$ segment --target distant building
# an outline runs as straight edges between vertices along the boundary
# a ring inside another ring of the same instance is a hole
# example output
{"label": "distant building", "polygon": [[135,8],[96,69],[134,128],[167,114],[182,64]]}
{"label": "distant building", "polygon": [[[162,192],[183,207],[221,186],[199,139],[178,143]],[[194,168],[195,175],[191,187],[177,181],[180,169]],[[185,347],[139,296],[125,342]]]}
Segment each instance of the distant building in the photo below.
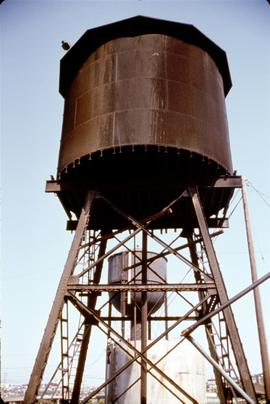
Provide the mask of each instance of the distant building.
{"label": "distant building", "polygon": [[[2,400],[0,397],[0,404],[24,404],[24,395],[27,385],[5,385],[4,388],[2,384]],[[206,400],[207,404],[218,404],[220,403],[219,399],[217,395],[217,390],[216,383],[215,379],[208,379],[206,383]],[[265,403],[265,400],[263,398],[264,394],[263,377],[263,373],[252,375],[252,379],[255,385],[256,393],[260,396],[259,401],[261,403]],[[39,400],[39,404],[61,404],[61,401],[59,391],[53,391],[57,395],[54,399],[46,398]],[[96,397],[89,400],[88,404],[105,404],[105,394],[102,390]],[[93,388],[91,389],[87,389],[84,391],[89,393],[95,389]],[[41,390],[45,389],[46,385],[42,385]],[[48,396],[50,392],[47,392]]]}

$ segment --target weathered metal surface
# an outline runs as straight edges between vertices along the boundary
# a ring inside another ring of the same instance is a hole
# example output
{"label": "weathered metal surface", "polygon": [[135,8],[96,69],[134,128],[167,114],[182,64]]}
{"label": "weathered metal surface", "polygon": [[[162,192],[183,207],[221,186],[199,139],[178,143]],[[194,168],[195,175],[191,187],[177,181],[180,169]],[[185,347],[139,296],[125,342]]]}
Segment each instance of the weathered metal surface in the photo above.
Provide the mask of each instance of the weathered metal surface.
{"label": "weathered metal surface", "polygon": [[[58,167],[58,178],[61,182],[70,181],[75,184],[83,184],[82,188],[99,189],[134,216],[141,218],[158,210],[189,185],[213,184],[217,177],[232,174],[232,167],[224,97],[231,85],[225,53],[192,26],[142,18],[133,19],[129,27],[122,22],[114,25],[114,30],[107,26],[99,27],[100,41],[95,35],[91,43],[91,30],[79,40],[63,59],[61,65],[61,90],[65,98],[65,105],[62,135]],[[207,191],[203,204],[210,216],[226,205],[232,193],[228,190],[219,189],[214,191]],[[73,211],[78,217],[84,198],[84,190],[79,193],[63,191],[58,196],[67,211]],[[98,201],[95,214],[97,228],[101,228],[112,214]],[[189,207],[182,201],[179,216],[188,217]]]}
{"label": "weathered metal surface", "polygon": [[86,155],[99,151],[127,146],[143,145],[171,147],[195,152],[216,162],[230,172],[231,166],[224,99],[223,81],[215,63],[207,53],[198,47],[164,35],[153,34],[129,38],[121,38],[108,42],[91,54],[84,63],[72,82],[67,96],[66,96],[61,149],[59,161],[59,172],[72,163]]}
{"label": "weathered metal surface", "polygon": [[[166,217],[166,225],[159,221],[158,223],[151,224],[147,227],[150,229],[164,229],[162,228],[170,229],[174,229],[183,228],[187,222],[180,219],[182,218],[176,218],[172,217],[170,218]],[[207,223],[209,228],[218,228],[225,229],[229,227],[229,222],[227,218],[222,219],[212,218],[208,218]],[[125,228],[126,223],[123,220],[122,224],[118,217],[116,224],[112,220],[108,221],[108,226],[110,223],[110,228],[114,228],[118,227]],[[78,221],[74,220],[69,220],[71,221],[67,221],[66,230],[71,231],[77,230],[76,229]],[[197,222],[189,221],[190,225],[194,228],[198,228]],[[92,222],[90,227],[89,225],[89,229],[95,229]]]}
{"label": "weathered metal surface", "polygon": [[101,292],[105,291],[110,292],[142,292],[144,291],[154,293],[152,292],[171,291],[192,291],[196,292],[202,290],[215,289],[215,284],[210,282],[201,284],[195,283],[168,284],[160,285],[156,284],[134,285],[136,284],[125,285],[121,284],[117,285],[98,284],[100,285],[80,285],[72,284],[68,285],[68,290],[73,291],[77,291],[93,293]]}

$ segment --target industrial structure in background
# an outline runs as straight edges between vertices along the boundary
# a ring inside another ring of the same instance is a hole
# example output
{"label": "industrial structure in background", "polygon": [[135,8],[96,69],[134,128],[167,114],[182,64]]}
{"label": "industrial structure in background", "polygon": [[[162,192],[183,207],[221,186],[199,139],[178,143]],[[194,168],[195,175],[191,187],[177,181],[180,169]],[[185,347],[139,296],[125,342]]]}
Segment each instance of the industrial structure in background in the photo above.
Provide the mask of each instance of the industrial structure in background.
{"label": "industrial structure in background", "polygon": [[[220,403],[227,403],[239,400],[251,403],[259,402],[259,394],[252,379],[231,304],[253,289],[262,361],[266,400],[270,400],[270,378],[268,357],[258,285],[270,277],[270,273],[257,280],[244,180],[233,173],[224,99],[232,86],[226,55],[223,50],[191,25],[138,16],[125,20],[88,30],[61,59],[60,92],[65,100],[63,126],[57,177],[47,182],[47,192],[56,193],[69,218],[67,228],[75,233],[25,396],[25,403],[30,404],[42,399],[49,390],[61,391],[62,403],[86,403],[104,388],[106,403],[205,403],[204,361],[212,365]],[[242,192],[252,277],[252,284],[233,298],[229,299],[213,243],[228,225],[228,211],[235,188]],[[95,349],[90,338],[97,329],[107,337],[106,378],[94,392],[85,397],[80,394],[87,361]],[[60,339],[59,348],[60,361],[47,386],[40,395],[39,390],[56,333]]]}

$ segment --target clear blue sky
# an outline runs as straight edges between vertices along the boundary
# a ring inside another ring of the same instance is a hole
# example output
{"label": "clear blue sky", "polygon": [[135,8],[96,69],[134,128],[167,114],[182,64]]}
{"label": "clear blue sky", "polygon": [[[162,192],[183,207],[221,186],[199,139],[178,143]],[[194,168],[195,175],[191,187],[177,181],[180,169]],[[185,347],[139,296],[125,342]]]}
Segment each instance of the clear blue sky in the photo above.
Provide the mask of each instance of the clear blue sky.
{"label": "clear blue sky", "polygon": [[[56,197],[44,193],[45,182],[51,174],[55,175],[62,122],[63,100],[58,92],[59,62],[64,53],[61,47],[62,39],[74,44],[87,29],[136,15],[143,15],[193,24],[226,51],[232,76],[233,86],[227,98],[227,108],[234,168],[243,175],[264,195],[266,203],[253,188],[249,188],[249,195],[259,274],[263,274],[270,270],[270,201],[270,50],[270,7],[266,0],[161,1],[141,0],[105,1],[73,0],[5,0],[0,6],[1,40],[1,96],[2,176],[3,197],[2,210],[2,331],[3,335],[2,358],[2,371],[3,381],[11,383],[27,383],[72,237],[65,230],[66,217]],[[250,280],[246,251],[244,245],[245,235],[240,222],[241,212],[232,217],[231,227],[220,248],[220,260],[231,296],[249,284]],[[247,298],[244,304],[236,304],[237,317],[245,346],[248,351],[252,373],[260,371],[254,325],[250,320],[250,302]],[[264,305],[269,304],[265,314],[268,336],[270,340],[270,328],[269,301],[270,287],[269,282],[261,288]]]}

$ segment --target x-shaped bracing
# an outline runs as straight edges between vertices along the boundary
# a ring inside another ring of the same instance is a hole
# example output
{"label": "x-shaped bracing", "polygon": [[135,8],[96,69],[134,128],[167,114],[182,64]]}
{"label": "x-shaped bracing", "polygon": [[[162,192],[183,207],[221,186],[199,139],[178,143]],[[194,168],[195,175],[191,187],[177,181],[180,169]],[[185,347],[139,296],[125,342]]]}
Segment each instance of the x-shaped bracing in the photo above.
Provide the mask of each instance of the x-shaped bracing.
{"label": "x-shaped bracing", "polygon": [[[86,306],[78,300],[74,292],[69,291],[69,286],[73,281],[73,277],[79,250],[83,245],[83,234],[88,227],[91,214],[91,208],[95,198],[101,198],[105,201],[118,213],[128,220],[133,231],[109,251],[105,252],[106,243],[103,243],[103,250],[98,259],[78,274],[76,276],[80,278],[90,271],[99,268],[98,275],[95,280],[98,285],[103,261],[137,234],[142,232],[162,246],[164,251],[160,254],[172,254],[198,273],[203,275],[206,285],[215,283],[217,296],[225,315],[233,349],[244,389],[252,399],[256,400],[255,393],[237,329],[230,306],[224,306],[228,298],[211,239],[204,216],[197,189],[189,189],[188,194],[192,201],[200,229],[200,239],[194,240],[194,243],[203,242],[208,258],[211,274],[207,274],[196,265],[178,252],[189,245],[174,248],[148,229],[149,224],[163,215],[168,214],[177,202],[183,197],[187,197],[187,192],[183,193],[157,214],[140,221],[125,212],[102,195],[91,191],[87,194],[85,205],[81,213],[74,238],[59,285],[35,364],[25,398],[25,403],[34,403],[47,361],[65,299],[67,296],[73,304],[87,316],[91,315],[107,329],[109,325],[104,321],[100,317],[95,311],[96,300],[97,296],[92,293],[92,302]],[[157,340],[146,346],[145,351],[136,352],[137,357],[143,360],[153,369],[164,377],[164,373],[153,363],[147,357],[146,352]],[[203,299],[187,313],[196,312],[212,295],[206,286]],[[168,377],[167,381],[193,402],[197,402],[179,387],[174,386],[175,382]],[[77,392],[79,395],[80,380],[77,380]],[[208,313],[208,318],[204,322],[209,321],[211,313]],[[180,323],[176,322],[172,327],[176,327]],[[104,234],[104,240],[110,237]],[[183,321],[186,315],[178,321]],[[110,333],[116,333],[111,328]],[[89,337],[84,344],[89,343]],[[134,351],[132,344],[129,348]],[[82,368],[78,373],[82,374]],[[171,330],[170,326],[166,331]],[[125,340],[126,345],[130,344]]]}

